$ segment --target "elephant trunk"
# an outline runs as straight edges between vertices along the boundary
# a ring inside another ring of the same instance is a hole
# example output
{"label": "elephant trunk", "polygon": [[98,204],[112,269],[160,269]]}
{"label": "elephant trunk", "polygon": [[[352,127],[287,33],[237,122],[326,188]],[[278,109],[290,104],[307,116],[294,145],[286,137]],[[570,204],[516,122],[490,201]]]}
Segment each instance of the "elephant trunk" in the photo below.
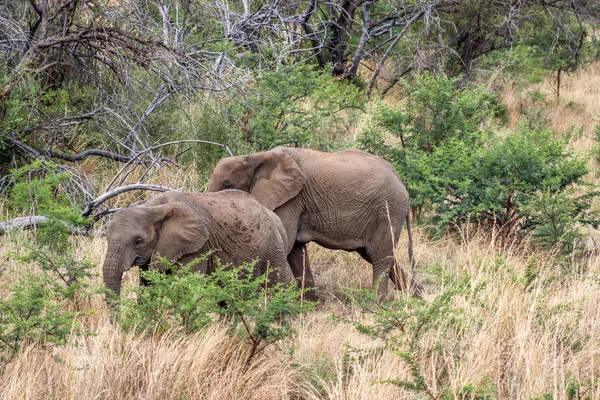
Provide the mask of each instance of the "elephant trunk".
{"label": "elephant trunk", "polygon": [[120,295],[122,278],[123,272],[123,259],[119,256],[117,252],[112,253],[108,252],[103,265],[103,276],[104,282],[107,288],[111,290],[118,296]]}

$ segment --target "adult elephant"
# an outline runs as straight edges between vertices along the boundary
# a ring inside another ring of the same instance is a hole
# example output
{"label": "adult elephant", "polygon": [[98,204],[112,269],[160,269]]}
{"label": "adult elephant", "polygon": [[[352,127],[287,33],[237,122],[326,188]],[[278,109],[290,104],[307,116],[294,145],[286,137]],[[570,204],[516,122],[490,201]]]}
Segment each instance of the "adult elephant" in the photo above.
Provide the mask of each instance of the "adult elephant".
{"label": "adult elephant", "polygon": [[[355,251],[373,266],[373,282],[378,285],[377,292],[380,299],[388,295],[386,275],[390,277],[398,289],[410,289],[418,296],[423,291],[414,279],[414,266],[409,211],[409,197],[406,189],[392,165],[378,157],[361,151],[351,150],[329,153],[303,149],[280,147],[267,152],[221,159],[212,174],[209,192],[235,188],[248,192],[280,217],[286,229],[288,238],[288,261],[295,277],[307,289],[315,286],[306,251],[306,243],[315,242],[327,248]],[[396,264],[394,253],[403,225],[406,220],[408,235],[408,250],[413,272],[410,288],[407,282],[406,275]],[[308,298],[315,299],[316,295],[311,291]]]}
{"label": "adult elephant", "polygon": [[[287,250],[287,237],[285,229],[279,218],[250,195],[241,191],[229,190],[218,193],[194,193],[168,192],[154,196],[147,201],[138,203],[116,212],[113,219],[106,229],[107,250],[103,268],[103,274],[105,285],[119,296],[123,273],[136,264],[144,270],[149,268],[163,270],[165,266],[156,260],[159,255],[171,261],[185,264],[210,251],[215,251],[207,260],[197,264],[191,269],[195,272],[208,273],[214,271],[215,257],[219,257],[224,263],[240,264],[258,258],[255,270],[255,275],[264,274],[268,269],[270,282],[285,281],[289,282],[293,279],[286,260]],[[146,284],[141,277],[140,284]]]}

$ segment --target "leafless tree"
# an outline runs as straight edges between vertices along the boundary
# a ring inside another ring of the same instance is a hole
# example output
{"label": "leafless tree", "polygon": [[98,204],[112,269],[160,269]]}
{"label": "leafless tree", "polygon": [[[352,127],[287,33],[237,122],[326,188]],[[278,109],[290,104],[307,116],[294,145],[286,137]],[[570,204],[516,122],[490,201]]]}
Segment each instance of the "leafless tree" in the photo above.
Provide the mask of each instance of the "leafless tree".
{"label": "leafless tree", "polygon": [[[0,87],[0,119],[9,118],[14,111],[28,116],[25,123],[9,124],[0,140],[20,155],[75,160],[92,154],[122,162],[151,147],[158,140],[168,140],[171,131],[156,132],[149,121],[161,110],[194,100],[199,92],[220,96],[245,95],[258,71],[306,61],[330,68],[333,75],[349,79],[356,77],[361,69],[367,72],[369,90],[374,90],[383,81],[382,93],[386,92],[404,75],[414,70],[436,67],[444,57],[455,61],[467,76],[484,54],[513,45],[525,20],[530,22],[535,10],[546,13],[557,27],[557,32],[567,32],[571,41],[582,41],[588,16],[600,13],[589,0],[527,0],[516,2],[501,0],[479,0],[467,3],[456,0],[277,0],[255,1],[132,0],[121,2],[98,0],[6,0],[0,4],[0,61],[5,67],[5,78]],[[51,112],[41,106],[43,93],[21,104],[15,92],[24,92],[34,79],[38,81],[41,92],[60,87],[67,81],[94,88],[93,100],[83,107]],[[71,147],[77,134],[91,126],[104,134],[104,148],[87,151]],[[567,30],[569,18],[578,22],[580,29]]]}
{"label": "leafless tree", "polygon": [[[122,162],[153,144],[154,140],[145,129],[148,118],[175,96],[192,97],[199,90],[223,92],[244,82],[247,71],[237,68],[226,52],[213,51],[210,47],[217,37],[195,38],[193,42],[186,42],[198,27],[205,24],[202,7],[191,1],[165,0],[124,2],[115,4],[109,2],[73,0],[9,0],[0,4],[0,60],[6,67],[6,78],[0,88],[0,119],[6,117],[12,106],[11,97],[16,91],[24,91],[32,78],[42,81],[41,91],[59,87],[66,78],[74,79],[81,85],[88,85],[96,90],[93,109],[83,109],[61,115],[50,115],[41,108],[39,101],[31,101],[28,122],[19,126],[10,126],[11,130],[2,135],[0,140],[20,154],[30,157],[43,156],[73,161],[93,154]],[[57,151],[52,147],[66,147],[65,138],[76,134],[79,127],[93,124],[104,133],[113,151],[94,149],[74,154]],[[149,18],[149,8],[158,9],[161,20]],[[44,143],[45,148],[35,149],[34,142]],[[156,134],[163,137],[170,132]]]}

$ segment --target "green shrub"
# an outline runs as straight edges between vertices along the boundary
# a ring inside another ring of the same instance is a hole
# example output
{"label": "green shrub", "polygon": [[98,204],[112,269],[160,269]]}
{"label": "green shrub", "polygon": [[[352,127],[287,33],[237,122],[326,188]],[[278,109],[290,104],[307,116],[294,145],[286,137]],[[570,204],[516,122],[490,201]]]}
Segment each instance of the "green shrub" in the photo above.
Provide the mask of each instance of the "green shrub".
{"label": "green shrub", "polygon": [[79,259],[75,257],[71,251],[62,251],[57,254],[47,247],[43,246],[28,250],[26,255],[16,258],[27,264],[35,263],[40,269],[43,274],[47,286],[52,289],[56,297],[66,301],[72,301],[78,308],[79,302],[89,297],[92,293],[96,292],[96,288],[91,288],[89,280],[94,275],[95,263],[88,259]]}
{"label": "green shrub", "polygon": [[116,317],[126,329],[135,329],[141,332],[160,333],[180,329],[186,333],[196,332],[218,320],[224,321],[228,326],[232,334],[244,338],[251,346],[251,352],[247,360],[249,365],[253,357],[269,345],[289,336],[293,332],[289,323],[292,318],[313,308],[313,303],[300,301],[301,291],[294,285],[287,286],[280,284],[268,286],[266,275],[254,277],[254,262],[237,267],[223,266],[218,261],[216,271],[210,274],[190,273],[191,266],[195,264],[197,259],[184,267],[175,266],[167,260],[162,261],[170,268],[170,274],[152,270],[142,272],[142,276],[150,282],[150,286],[141,286],[134,289],[137,294],[137,300],[122,298]]}
{"label": "green shrub", "polygon": [[[344,322],[349,322],[360,332],[373,338],[385,342],[384,347],[394,349],[397,355],[402,358],[409,368],[410,372],[410,379],[386,379],[378,382],[384,384],[392,384],[427,398],[438,399],[444,394],[445,388],[441,388],[436,391],[423,373],[419,360],[420,355],[435,352],[443,353],[443,346],[442,342],[430,341],[423,342],[419,340],[430,330],[452,331],[459,332],[466,317],[462,311],[452,306],[451,301],[454,296],[470,288],[457,288],[444,291],[430,301],[408,297],[383,303],[378,301],[375,291],[371,289],[351,290],[347,292],[354,302],[355,306],[367,313],[369,318],[359,317],[352,319],[343,318]],[[444,334],[435,336],[441,338]]]}
{"label": "green shrub", "polygon": [[597,195],[596,190],[581,194],[571,187],[561,191],[541,191],[530,197],[522,206],[522,213],[528,217],[523,224],[523,230],[531,230],[534,239],[545,248],[557,246],[567,252],[572,252],[577,241],[582,241],[584,236],[578,229],[581,224],[585,224],[595,227],[600,223],[597,211],[591,209],[593,197]]}
{"label": "green shrub", "polygon": [[[505,109],[496,97],[481,88],[467,89],[456,89],[457,80],[449,78],[442,74],[426,72],[402,81],[406,101],[397,107],[382,106],[375,116],[375,124],[364,132],[359,139],[359,144],[363,149],[386,158],[395,164],[411,196],[411,205],[420,209],[431,202],[432,197],[441,195],[445,183],[435,180],[446,180],[444,176],[447,168],[462,169],[463,165],[469,163],[468,155],[483,144],[491,134],[489,127],[505,119]],[[390,134],[400,142],[392,146],[386,144],[384,140],[384,131]]]}
{"label": "green shrub", "polygon": [[61,310],[66,300],[62,291],[57,291],[53,280],[34,275],[28,275],[13,286],[11,294],[8,299],[0,301],[0,351],[3,357],[9,359],[17,354],[28,344],[37,343],[43,346],[64,343],[72,333],[77,334],[83,333],[78,322],[79,313]]}
{"label": "green shrub", "polygon": [[[505,136],[496,135],[482,128],[492,125],[498,114],[492,102],[481,90],[453,89],[449,80],[440,75],[428,75],[407,83],[409,93],[422,93],[396,109],[384,108],[375,125],[363,133],[359,140],[364,149],[387,159],[395,165],[410,194],[412,207],[426,216],[439,233],[468,222],[474,222],[498,229],[505,237],[517,231],[524,234],[531,233],[540,244],[550,247],[557,244],[569,251],[579,235],[577,228],[580,224],[597,224],[596,214],[591,211],[591,201],[595,191],[582,180],[588,172],[585,160],[567,148],[567,141],[556,137],[551,131],[522,124],[516,131]],[[384,138],[385,131],[399,138],[400,144],[389,145]]]}
{"label": "green shrub", "polygon": [[6,197],[12,215],[42,215],[48,217],[48,221],[40,224],[32,232],[35,242],[25,244],[23,254],[10,256],[25,264],[38,266],[46,279],[45,284],[53,287],[56,295],[63,299],[72,299],[84,297],[84,293],[89,287],[88,279],[96,265],[88,259],[77,259],[72,250],[71,232],[74,227],[85,225],[88,221],[81,217],[79,211],[71,203],[73,199],[68,194],[69,183],[73,177],[72,173],[62,170],[54,163],[37,160],[11,172],[12,183]]}
{"label": "green shrub", "polygon": [[74,225],[82,225],[86,222],[72,205],[66,189],[73,174],[60,169],[58,165],[38,160],[21,168],[11,171],[11,182],[3,200],[8,200],[9,212],[14,215],[45,215],[49,221],[39,225],[31,233],[35,241],[26,243],[21,254],[8,254],[30,272],[14,284],[9,298],[0,301],[0,348],[3,358],[10,358],[19,352],[25,346],[35,342],[43,345],[64,343],[71,334],[82,334],[86,332],[79,326],[78,318],[83,314],[77,311],[83,308],[81,302],[89,297],[94,291],[90,288],[89,279],[96,264],[86,259],[80,260],[73,254],[70,237],[70,232]]}
{"label": "green shrub", "polygon": [[[537,204],[543,199],[542,193],[549,193],[567,207],[564,211],[572,218],[583,219],[590,205],[589,196],[580,196],[572,189],[573,185],[582,184],[582,179],[587,173],[586,162],[568,149],[566,141],[554,138],[551,131],[531,131],[524,128],[505,138],[497,137],[490,141],[487,146],[476,149],[464,171],[453,170],[454,176],[448,177],[459,179],[463,175],[463,186],[455,185],[451,182],[447,186],[451,193],[461,192],[454,203],[444,203],[442,198],[436,199],[438,213],[445,216],[441,221],[451,216],[450,222],[456,224],[464,222],[471,218],[483,223],[492,223],[509,233],[516,226],[523,230],[529,231],[544,225],[545,221],[526,205]],[[571,222],[563,219],[564,224]]]}
{"label": "green shrub", "polygon": [[10,254],[9,256],[21,263],[24,269],[31,271],[13,285],[10,297],[0,301],[0,351],[2,358],[9,359],[20,352],[23,347],[34,342],[43,346],[64,343],[71,334],[89,334],[79,323],[80,317],[90,313],[80,311],[84,308],[82,302],[89,298],[95,291],[90,285],[89,280],[92,277],[96,264],[86,259],[80,260],[75,257],[69,247],[59,242],[54,246],[25,244],[25,255],[19,256]]}
{"label": "green shrub", "polygon": [[328,74],[308,65],[298,65],[270,72],[265,72],[258,78],[258,87],[246,103],[245,111],[247,123],[244,128],[245,140],[256,145],[261,151],[280,145],[308,147],[327,149],[339,144],[341,131],[348,128],[358,119],[365,98],[360,88],[346,81],[337,81]]}
{"label": "green shrub", "polygon": [[48,217],[48,222],[40,225],[35,232],[35,237],[39,244],[50,247],[55,251],[68,251],[68,237],[73,227],[86,225],[87,220],[81,217],[76,205],[81,201],[76,197],[80,189],[79,184],[72,184],[75,176],[58,165],[47,161],[36,160],[20,168],[10,171],[11,183],[5,193],[2,200],[6,200],[11,214],[15,216],[27,216],[36,215]]}
{"label": "green shrub", "polygon": [[404,101],[400,107],[393,108],[382,106],[376,117],[377,126],[388,131],[401,140],[401,144],[404,148],[429,152],[448,141],[457,139],[474,144],[480,143],[484,139],[487,128],[496,121],[504,121],[506,117],[506,109],[496,96],[479,87],[456,89],[458,79],[446,77],[443,73],[424,72],[409,79],[402,80]]}

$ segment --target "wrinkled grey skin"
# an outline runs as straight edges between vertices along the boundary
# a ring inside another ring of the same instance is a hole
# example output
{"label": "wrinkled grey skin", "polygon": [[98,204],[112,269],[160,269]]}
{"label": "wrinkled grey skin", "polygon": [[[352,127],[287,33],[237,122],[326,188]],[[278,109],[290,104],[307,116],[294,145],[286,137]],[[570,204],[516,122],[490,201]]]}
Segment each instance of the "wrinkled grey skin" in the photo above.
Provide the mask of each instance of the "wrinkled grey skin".
{"label": "wrinkled grey skin", "polygon": [[[209,273],[214,270],[214,258],[218,257],[225,263],[236,265],[259,258],[255,272],[257,276],[269,270],[269,278],[272,283],[279,281],[291,282],[293,278],[286,260],[287,235],[281,221],[273,212],[267,209],[247,193],[235,190],[216,193],[192,193],[170,192],[159,194],[144,202],[137,202],[132,206],[118,211],[105,231],[108,245],[103,270],[105,285],[119,296],[123,273],[133,266],[162,270],[164,266],[156,261],[158,255],[185,264],[211,250],[216,251],[208,260],[193,266],[193,272]],[[141,285],[146,283],[140,278]]]}
{"label": "wrinkled grey skin", "polygon": [[308,262],[306,243],[315,242],[327,248],[355,251],[373,266],[373,282],[378,285],[377,293],[380,298],[386,298],[388,281],[382,277],[389,275],[398,289],[410,289],[417,295],[422,294],[422,288],[413,280],[408,288],[404,271],[397,267],[393,251],[397,244],[405,220],[409,237],[409,255],[414,273],[409,213],[409,196],[394,168],[386,161],[374,155],[354,150],[326,153],[302,149],[280,147],[267,152],[226,158],[219,161],[212,174],[209,192],[233,188],[248,192],[280,217],[287,231],[288,243],[288,261],[296,279],[306,288],[314,287],[314,280]]}

